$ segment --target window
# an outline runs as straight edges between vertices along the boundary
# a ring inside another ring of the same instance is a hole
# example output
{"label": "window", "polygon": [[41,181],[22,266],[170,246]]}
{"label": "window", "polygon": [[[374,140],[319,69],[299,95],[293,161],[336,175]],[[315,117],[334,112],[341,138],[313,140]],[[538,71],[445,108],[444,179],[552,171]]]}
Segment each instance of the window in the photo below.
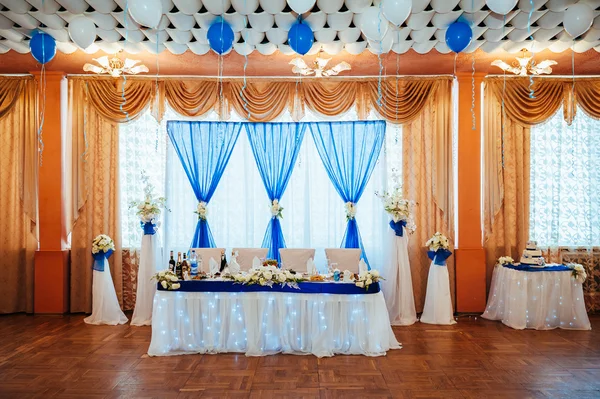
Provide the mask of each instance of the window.
{"label": "window", "polygon": [[564,120],[562,112],[558,112],[546,123],[531,129],[530,237],[543,247],[568,246],[581,246],[588,247],[600,245],[600,122],[591,118],[579,109],[572,125],[568,126]]}
{"label": "window", "polygon": [[[160,127],[147,111],[136,121],[120,127],[120,177],[123,236],[123,247],[138,247],[141,243],[141,230],[135,212],[127,207],[129,201],[142,198],[143,192],[139,177],[142,169],[151,177],[158,195],[166,195],[169,212],[163,215],[161,233],[165,255],[170,250],[181,251],[188,250],[198,219],[193,212],[196,208],[197,201],[175,151],[166,134],[166,120],[217,120],[215,113],[203,118],[184,118],[168,108]],[[284,208],[282,226],[287,247],[306,248],[317,248],[317,264],[325,265],[323,249],[329,247],[339,247],[346,227],[344,204],[332,185],[319,157],[309,129],[307,128],[298,159],[281,203]],[[246,131],[242,129],[232,155],[208,208],[208,219],[217,246],[227,248],[228,252],[234,247],[260,247],[270,216],[269,201],[252,154]],[[388,219],[375,192],[390,188],[401,181],[402,140],[400,127],[388,124],[386,132],[386,140],[376,167],[358,205],[357,219],[369,261],[374,265],[382,263]],[[335,120],[357,120],[355,112],[351,111]],[[304,121],[327,120],[323,117],[311,114],[307,111]],[[290,115],[283,115],[280,121],[291,121]],[[232,121],[242,120],[239,116],[232,114]]]}

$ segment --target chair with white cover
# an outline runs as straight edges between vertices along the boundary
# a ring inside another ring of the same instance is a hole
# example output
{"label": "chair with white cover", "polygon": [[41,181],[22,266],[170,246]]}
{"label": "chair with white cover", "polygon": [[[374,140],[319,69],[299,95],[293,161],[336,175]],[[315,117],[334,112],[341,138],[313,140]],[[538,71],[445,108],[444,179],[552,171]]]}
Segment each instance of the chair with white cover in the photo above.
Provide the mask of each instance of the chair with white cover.
{"label": "chair with white cover", "polygon": [[335,267],[341,271],[348,270],[353,273],[359,273],[359,263],[361,259],[361,249],[349,248],[326,248],[325,251],[329,268],[333,264],[338,264]]}
{"label": "chair with white cover", "polygon": [[241,268],[241,270],[249,270],[252,268],[253,260],[255,257],[259,259],[266,259],[268,252],[268,248],[233,248],[232,253],[238,252],[237,261]]}
{"label": "chair with white cover", "polygon": [[[209,272],[209,262],[212,257],[220,266],[221,260],[221,253],[225,252],[225,248],[191,248],[190,251],[194,249],[197,255],[198,261],[199,271],[203,271],[207,273]],[[202,267],[200,270],[200,259]]]}
{"label": "chair with white cover", "polygon": [[292,249],[285,248],[281,248],[279,251],[281,257],[281,261],[284,267],[289,270],[291,269],[297,272],[307,273],[307,263],[309,259],[314,259],[315,249],[300,249],[296,248]]}

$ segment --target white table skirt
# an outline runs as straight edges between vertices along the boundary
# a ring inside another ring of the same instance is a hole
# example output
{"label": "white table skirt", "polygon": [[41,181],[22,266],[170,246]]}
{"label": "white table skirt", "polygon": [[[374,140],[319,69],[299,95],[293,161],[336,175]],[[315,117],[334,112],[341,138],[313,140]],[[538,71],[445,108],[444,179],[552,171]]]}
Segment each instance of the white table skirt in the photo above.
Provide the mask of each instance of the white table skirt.
{"label": "white table skirt", "polygon": [[577,330],[590,330],[591,326],[585,308],[582,285],[573,278],[570,271],[549,271],[529,272],[516,270],[497,265],[493,272],[492,283],[486,308],[482,317],[491,320],[501,320],[505,325],[517,329],[523,329],[528,328],[540,330],[546,330],[558,328]]}
{"label": "white table skirt", "polygon": [[217,292],[191,292],[157,291],[154,300],[151,344],[148,351],[149,356],[162,356],[183,354],[235,352],[244,353],[248,356],[263,356],[277,353],[310,354],[321,357],[343,354],[378,356],[385,355],[387,350],[401,348],[393,333],[382,293],[353,295],[335,294],[311,294],[272,292],[247,292],[239,293]]}

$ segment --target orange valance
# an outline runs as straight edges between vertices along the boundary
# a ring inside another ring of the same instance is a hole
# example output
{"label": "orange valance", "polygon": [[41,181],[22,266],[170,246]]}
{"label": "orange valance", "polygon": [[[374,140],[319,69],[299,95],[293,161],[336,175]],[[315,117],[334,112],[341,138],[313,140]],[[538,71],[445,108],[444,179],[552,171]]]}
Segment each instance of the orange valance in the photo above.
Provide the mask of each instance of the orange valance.
{"label": "orange valance", "polygon": [[[373,109],[383,118],[394,123],[408,123],[416,118],[427,102],[437,91],[441,82],[451,82],[452,77],[414,78],[383,78],[380,83],[376,78],[350,80],[346,79],[330,80],[306,79],[298,82],[287,80],[248,79],[246,83],[239,79],[184,79],[164,78],[154,79],[130,77],[125,80],[98,76],[75,76],[68,79],[85,86],[88,102],[106,119],[119,123],[135,119],[150,105],[157,120],[163,118],[165,102],[183,116],[199,116],[214,110],[218,112],[222,119],[226,120],[232,110],[252,121],[268,122],[274,120],[288,110],[295,119],[301,119],[306,107],[326,116],[341,115],[355,106],[361,119],[365,119]],[[123,97],[123,84],[126,88]]]}

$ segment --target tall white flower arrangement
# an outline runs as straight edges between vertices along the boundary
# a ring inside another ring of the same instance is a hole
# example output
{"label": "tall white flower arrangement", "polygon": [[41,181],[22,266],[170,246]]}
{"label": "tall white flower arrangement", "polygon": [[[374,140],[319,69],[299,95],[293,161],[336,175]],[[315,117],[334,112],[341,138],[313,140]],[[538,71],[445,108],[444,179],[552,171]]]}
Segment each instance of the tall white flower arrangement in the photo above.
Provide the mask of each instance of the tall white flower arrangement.
{"label": "tall white flower arrangement", "polygon": [[386,191],[381,194],[375,193],[383,202],[385,211],[391,216],[394,222],[405,221],[407,230],[412,234],[416,229],[416,225],[414,221],[414,211],[416,204],[414,201],[403,198],[401,186],[397,186],[393,191],[389,192]]}
{"label": "tall white flower arrangement", "polygon": [[143,170],[141,173],[141,179],[144,184],[144,200],[140,201],[132,201],[129,206],[130,209],[135,207],[136,213],[140,218],[141,222],[146,223],[151,222],[155,224],[163,208],[166,209],[166,197],[154,197],[154,187],[151,183],[149,178]]}

